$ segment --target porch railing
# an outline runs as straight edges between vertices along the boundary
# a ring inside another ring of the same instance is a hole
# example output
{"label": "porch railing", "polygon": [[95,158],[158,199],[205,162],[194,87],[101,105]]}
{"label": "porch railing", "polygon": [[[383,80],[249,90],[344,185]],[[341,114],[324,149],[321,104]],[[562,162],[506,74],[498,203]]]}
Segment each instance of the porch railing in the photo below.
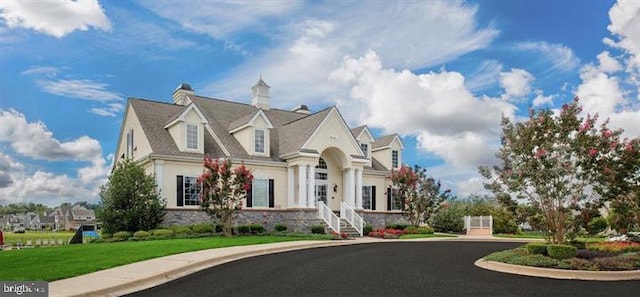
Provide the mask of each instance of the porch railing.
{"label": "porch railing", "polygon": [[319,217],[335,232],[339,234],[340,234],[340,218],[322,201],[318,201],[318,209]]}
{"label": "porch railing", "polygon": [[340,217],[349,223],[360,235],[361,236],[363,236],[363,231],[364,221],[362,217],[356,213],[354,209],[346,203],[342,201],[341,206],[341,208]]}

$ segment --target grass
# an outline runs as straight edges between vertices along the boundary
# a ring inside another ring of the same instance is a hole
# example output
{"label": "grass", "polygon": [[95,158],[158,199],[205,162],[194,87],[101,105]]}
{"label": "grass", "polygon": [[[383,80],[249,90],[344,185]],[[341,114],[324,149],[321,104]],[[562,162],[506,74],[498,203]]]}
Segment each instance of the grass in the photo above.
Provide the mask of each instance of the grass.
{"label": "grass", "polygon": [[[494,237],[509,238],[518,238],[541,239],[545,239],[544,235],[542,233],[534,232],[526,232],[522,234],[495,234]],[[605,241],[606,238],[602,237],[579,237],[578,240],[586,242],[600,242]]]}
{"label": "grass", "polygon": [[212,237],[189,239],[179,239],[129,242],[103,243],[71,245],[56,247],[35,248],[0,252],[0,261],[2,269],[0,269],[0,280],[33,280],[54,281],[140,261],[180,253],[200,250],[233,246],[249,245],[302,240],[322,239],[317,237],[256,236],[230,237]]}
{"label": "grass", "polygon": [[404,234],[399,237],[399,239],[410,239],[427,238],[446,237],[458,237],[454,235],[440,234]]}
{"label": "grass", "polygon": [[21,241],[23,245],[26,244],[26,241],[31,240],[33,245],[37,239],[44,240],[49,240],[53,239],[56,240],[61,239],[67,242],[72,238],[75,233],[73,232],[59,232],[37,231],[28,231],[25,233],[21,233],[3,232],[5,244],[11,244],[15,246],[18,241]]}

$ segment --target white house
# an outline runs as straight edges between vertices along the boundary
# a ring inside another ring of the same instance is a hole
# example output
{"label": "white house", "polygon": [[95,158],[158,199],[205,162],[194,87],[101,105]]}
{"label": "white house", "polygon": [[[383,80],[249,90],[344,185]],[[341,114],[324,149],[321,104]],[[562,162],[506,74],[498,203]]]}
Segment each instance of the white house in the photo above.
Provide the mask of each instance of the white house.
{"label": "white house", "polygon": [[389,174],[402,164],[403,143],[397,134],[375,138],[366,125],[350,129],[335,105],[313,113],[303,104],[292,110],[271,109],[270,87],[261,78],[252,89],[252,104],[246,104],[199,96],[186,84],[181,84],[173,93],[173,103],[129,98],[122,124],[116,154],[118,160],[131,158],[143,165],[147,172],[154,174],[161,195],[167,202],[166,224],[185,224],[198,222],[209,219],[199,208],[199,187],[196,180],[203,172],[203,157],[231,159],[235,165],[244,164],[253,172],[254,180],[238,219],[239,224],[254,222],[270,227],[278,223],[285,223],[292,229],[304,230],[307,226],[321,222],[318,208],[327,207],[335,212],[355,213],[377,227],[403,219],[390,189]]}

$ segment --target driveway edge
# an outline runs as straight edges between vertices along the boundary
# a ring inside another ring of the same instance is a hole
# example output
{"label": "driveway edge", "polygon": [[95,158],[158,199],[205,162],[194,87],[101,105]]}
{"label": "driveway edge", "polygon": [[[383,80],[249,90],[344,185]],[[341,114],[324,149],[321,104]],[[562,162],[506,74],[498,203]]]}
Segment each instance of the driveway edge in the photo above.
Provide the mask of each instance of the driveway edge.
{"label": "driveway edge", "polygon": [[569,270],[546,268],[523,266],[491,261],[481,258],[474,263],[475,266],[485,269],[500,272],[521,275],[547,278],[558,279],[580,280],[601,281],[613,281],[636,280],[640,280],[640,270],[626,271],[593,271]]}

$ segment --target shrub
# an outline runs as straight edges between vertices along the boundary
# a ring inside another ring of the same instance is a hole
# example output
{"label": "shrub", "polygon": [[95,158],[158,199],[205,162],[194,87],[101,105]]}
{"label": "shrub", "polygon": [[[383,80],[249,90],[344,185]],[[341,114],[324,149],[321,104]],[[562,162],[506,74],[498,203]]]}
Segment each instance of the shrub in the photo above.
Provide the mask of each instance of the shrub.
{"label": "shrub", "polygon": [[464,205],[460,202],[451,202],[447,208],[443,208],[439,209],[436,213],[431,219],[431,225],[439,232],[455,232],[457,233],[462,231],[464,227],[464,222],[463,218],[466,212],[464,209]]}
{"label": "shrub", "polygon": [[407,227],[403,230],[405,234],[418,234],[418,227],[413,226],[409,226]]}
{"label": "shrub", "polygon": [[539,267],[555,267],[558,265],[559,261],[555,259],[547,257],[543,255],[539,254],[532,254],[519,257],[515,257],[508,262],[509,264],[520,265]]}
{"label": "shrub", "polygon": [[419,227],[418,229],[417,227],[418,234],[432,234],[434,233],[434,229],[429,227]]}
{"label": "shrub", "polygon": [[640,243],[630,242],[595,242],[587,244],[587,249],[614,253],[619,254],[619,253],[634,252],[640,252]]}
{"label": "shrub", "polygon": [[219,224],[215,224],[215,233],[222,233],[224,230],[224,226],[225,225],[217,223]]}
{"label": "shrub", "polygon": [[260,224],[254,223],[249,226],[250,228],[251,233],[256,234],[264,233],[265,232],[265,228],[264,226]]}
{"label": "shrub", "polygon": [[579,249],[576,257],[582,259],[589,260],[597,258],[608,257],[615,256],[615,254],[614,253],[599,251],[589,250],[583,249]]}
{"label": "shrub", "polygon": [[101,238],[106,239],[112,238],[113,236],[113,234],[109,233],[102,233],[101,236]]}
{"label": "shrub", "polygon": [[562,259],[573,258],[577,256],[577,249],[575,246],[569,245],[563,245],[551,244],[553,245],[548,245],[546,249],[549,256],[556,259]]}
{"label": "shrub", "polygon": [[187,226],[181,226],[177,227],[173,230],[176,235],[183,234],[191,234],[192,232],[191,228],[190,228]]}
{"label": "shrub", "polygon": [[485,257],[486,260],[501,262],[506,263],[512,259],[518,257],[529,255],[527,249],[523,248],[515,248],[517,249],[508,250],[497,252],[490,254]]}
{"label": "shrub", "polygon": [[145,231],[138,231],[134,233],[133,232],[133,237],[136,238],[140,238],[142,239],[147,237],[151,235],[149,232]]}
{"label": "shrub", "polygon": [[276,224],[275,226],[275,230],[279,232],[283,232],[287,230],[289,228],[286,225],[282,224]]}
{"label": "shrub", "polygon": [[367,233],[369,237],[384,238],[384,232],[379,232],[375,231],[374,233],[373,231],[368,233]]}
{"label": "shrub", "polygon": [[406,228],[407,228],[408,224],[402,223],[391,223],[393,224],[388,224],[386,227],[386,229],[390,229],[403,230]]}
{"label": "shrub", "polygon": [[325,227],[322,225],[313,225],[312,227],[311,225],[311,230],[312,234],[325,234]]}
{"label": "shrub", "polygon": [[399,235],[390,233],[384,233],[384,234],[383,238],[386,239],[398,239],[399,237]]}
{"label": "shrub", "polygon": [[212,233],[214,232],[213,225],[209,223],[202,223],[194,225],[193,225],[192,229],[194,233],[202,234],[203,233]]}
{"label": "shrub", "polygon": [[172,237],[173,235],[173,231],[169,229],[155,229],[157,230],[153,230],[152,235],[156,237]]}
{"label": "shrub", "polygon": [[586,259],[580,258],[572,258],[565,260],[571,265],[571,269],[578,270],[582,270],[597,271],[599,266],[595,263]]}
{"label": "shrub", "polygon": [[373,231],[373,226],[370,224],[365,224],[363,228],[363,234],[368,234]]}
{"label": "shrub", "polygon": [[590,235],[594,235],[599,233],[603,231],[608,227],[608,223],[606,219],[603,217],[598,217],[594,218],[590,221],[589,222],[587,226],[587,230]]}
{"label": "shrub", "polygon": [[131,237],[133,235],[130,232],[126,231],[121,231],[113,234],[113,238],[118,238],[124,240],[125,240]]}
{"label": "shrub", "polygon": [[[598,265],[599,270],[617,271],[628,270],[632,270],[638,266],[633,262],[635,261],[630,261],[630,257],[626,255],[622,255],[614,257],[598,258],[591,261]],[[638,257],[637,255],[634,256]],[[635,255],[630,255],[633,256]]]}
{"label": "shrub", "polygon": [[526,248],[529,253],[529,254],[533,254],[546,255],[547,251],[547,244],[545,243],[531,242],[533,243],[528,243],[526,246]]}
{"label": "shrub", "polygon": [[251,228],[250,225],[246,224],[242,225],[238,225],[237,228],[239,234],[249,234],[251,232]]}
{"label": "shrub", "polygon": [[569,242],[569,244],[575,247],[579,250],[583,250],[586,249],[586,242],[582,240],[580,240],[574,239]]}

